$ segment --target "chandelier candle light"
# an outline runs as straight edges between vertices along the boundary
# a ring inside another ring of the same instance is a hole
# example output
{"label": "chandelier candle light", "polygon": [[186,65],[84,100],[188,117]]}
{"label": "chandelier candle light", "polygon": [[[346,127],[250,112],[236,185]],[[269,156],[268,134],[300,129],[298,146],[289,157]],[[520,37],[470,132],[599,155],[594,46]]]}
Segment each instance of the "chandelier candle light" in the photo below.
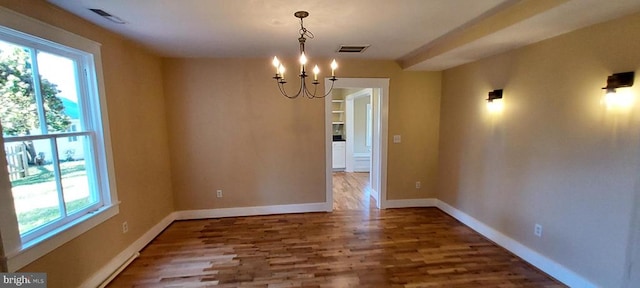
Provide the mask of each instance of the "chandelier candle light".
{"label": "chandelier candle light", "polygon": [[284,86],[287,82],[285,80],[285,66],[279,61],[277,57],[274,57],[272,63],[276,70],[274,78],[281,93],[286,97],[292,99],[296,98],[301,95],[302,95],[310,99],[317,98],[323,98],[329,95],[333,88],[334,83],[337,79],[335,76],[335,71],[338,66],[334,58],[331,64],[331,76],[328,80],[332,81],[331,87],[327,93],[323,95],[316,95],[318,83],[319,85],[318,76],[320,70],[316,64],[312,70],[313,74],[313,82],[310,83],[314,85],[313,92],[310,91],[306,83],[306,79],[308,76],[306,70],[307,58],[305,54],[305,44],[307,37],[312,40],[315,36],[303,26],[303,20],[310,14],[306,11],[299,11],[293,14],[294,16],[300,19],[300,23],[301,27],[299,32],[300,36],[298,39],[300,46],[300,56],[299,60],[300,64],[300,72],[299,76],[301,84],[296,94],[292,95],[287,94]]}

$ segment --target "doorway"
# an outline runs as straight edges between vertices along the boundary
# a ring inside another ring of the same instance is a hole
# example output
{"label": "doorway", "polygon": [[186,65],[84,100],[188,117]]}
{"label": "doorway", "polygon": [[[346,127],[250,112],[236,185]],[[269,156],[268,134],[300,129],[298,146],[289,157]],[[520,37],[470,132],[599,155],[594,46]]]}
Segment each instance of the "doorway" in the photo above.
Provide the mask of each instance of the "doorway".
{"label": "doorway", "polygon": [[[334,82],[334,89],[342,88],[345,89],[356,89],[361,90],[368,89],[372,93],[370,102],[372,123],[370,128],[371,138],[370,177],[370,191],[371,195],[375,200],[375,207],[382,209],[386,207],[386,165],[388,126],[388,91],[389,79],[383,78],[342,78],[338,81]],[[326,194],[326,211],[333,211],[333,144],[333,135],[334,131],[333,120],[333,96],[331,93],[325,98],[326,146],[326,185],[327,189]],[[325,81],[325,90],[331,89],[331,81]]]}

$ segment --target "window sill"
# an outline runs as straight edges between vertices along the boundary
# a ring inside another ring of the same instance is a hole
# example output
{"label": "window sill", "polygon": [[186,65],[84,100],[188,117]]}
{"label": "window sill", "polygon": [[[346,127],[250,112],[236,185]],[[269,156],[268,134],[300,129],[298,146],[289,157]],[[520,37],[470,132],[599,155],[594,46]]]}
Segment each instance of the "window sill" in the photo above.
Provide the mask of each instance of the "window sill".
{"label": "window sill", "polygon": [[108,206],[104,207],[92,213],[90,213],[52,231],[48,233],[23,244],[20,250],[16,252],[6,256],[7,260],[7,267],[9,272],[14,272],[77,237],[109,219],[119,213],[119,202]]}

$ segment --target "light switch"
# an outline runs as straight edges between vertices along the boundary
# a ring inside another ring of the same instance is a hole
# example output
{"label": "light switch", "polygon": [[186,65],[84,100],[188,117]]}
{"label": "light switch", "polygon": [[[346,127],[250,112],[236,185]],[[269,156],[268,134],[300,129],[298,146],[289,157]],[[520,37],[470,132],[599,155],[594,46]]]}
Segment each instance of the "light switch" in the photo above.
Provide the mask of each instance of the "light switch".
{"label": "light switch", "polygon": [[393,138],[393,143],[401,143],[401,135],[394,135]]}

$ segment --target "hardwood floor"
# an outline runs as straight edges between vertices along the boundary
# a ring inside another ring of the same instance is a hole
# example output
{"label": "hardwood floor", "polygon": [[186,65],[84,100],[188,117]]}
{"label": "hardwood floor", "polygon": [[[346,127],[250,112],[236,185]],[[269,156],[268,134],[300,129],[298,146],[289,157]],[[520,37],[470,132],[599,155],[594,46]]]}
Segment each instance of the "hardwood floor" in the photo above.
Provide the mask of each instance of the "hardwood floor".
{"label": "hardwood floor", "polygon": [[365,211],[376,207],[375,199],[371,198],[371,189],[369,181],[369,172],[359,173],[333,172],[332,176],[333,184],[333,209],[337,211],[344,210],[358,210]]}
{"label": "hardwood floor", "polygon": [[142,251],[140,256],[107,287],[461,287],[565,287],[559,283],[436,208],[406,208],[382,210],[372,209],[365,212],[356,210],[344,210],[331,213],[312,213],[212,219],[174,222]]}

